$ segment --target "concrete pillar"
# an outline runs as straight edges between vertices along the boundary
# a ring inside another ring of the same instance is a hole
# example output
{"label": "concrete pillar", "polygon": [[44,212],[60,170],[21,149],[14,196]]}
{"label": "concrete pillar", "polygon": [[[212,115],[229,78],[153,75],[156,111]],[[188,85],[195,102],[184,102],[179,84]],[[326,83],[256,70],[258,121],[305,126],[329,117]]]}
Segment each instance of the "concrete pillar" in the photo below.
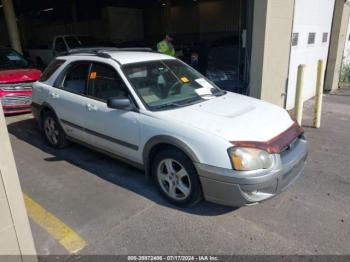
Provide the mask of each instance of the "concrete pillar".
{"label": "concrete pillar", "polygon": [[329,52],[327,65],[325,77],[325,81],[324,90],[329,91],[339,88],[339,83],[343,56],[344,52],[345,43],[347,38],[347,30],[349,21],[350,13],[350,2],[343,0],[336,0],[333,19],[331,34]]}
{"label": "concrete pillar", "polygon": [[275,104],[285,108],[286,91],[288,80],[291,45],[291,40],[294,12],[294,6],[295,0],[254,0],[252,43],[250,81],[250,95]]}
{"label": "concrete pillar", "polygon": [[21,53],[22,53],[22,49],[18,29],[16,18],[13,5],[12,0],[2,0],[2,1],[4,12],[6,22],[9,35],[12,48]]}
{"label": "concrete pillar", "polygon": [[1,103],[0,104],[0,139],[1,143],[0,158],[0,261],[5,260],[4,254],[13,256],[12,261],[37,262],[35,247],[22,195],[22,192],[18,176],[13,154]]}

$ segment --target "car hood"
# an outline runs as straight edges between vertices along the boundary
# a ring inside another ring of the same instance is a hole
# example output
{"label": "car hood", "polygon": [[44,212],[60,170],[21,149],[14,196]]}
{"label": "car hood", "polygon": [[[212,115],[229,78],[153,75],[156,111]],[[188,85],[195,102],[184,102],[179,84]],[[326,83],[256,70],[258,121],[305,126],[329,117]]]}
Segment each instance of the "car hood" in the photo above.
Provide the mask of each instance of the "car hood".
{"label": "car hood", "polygon": [[0,73],[0,83],[10,83],[23,82],[36,81],[40,78],[41,72],[40,70],[34,69],[14,69],[12,70],[1,70]]}
{"label": "car hood", "polygon": [[253,141],[266,142],[279,135],[293,125],[293,121],[286,110],[266,102],[245,96],[228,92],[226,95],[197,104],[190,106],[154,113],[159,117],[165,120],[171,121],[175,121],[186,126],[190,126],[216,135],[228,141]]}

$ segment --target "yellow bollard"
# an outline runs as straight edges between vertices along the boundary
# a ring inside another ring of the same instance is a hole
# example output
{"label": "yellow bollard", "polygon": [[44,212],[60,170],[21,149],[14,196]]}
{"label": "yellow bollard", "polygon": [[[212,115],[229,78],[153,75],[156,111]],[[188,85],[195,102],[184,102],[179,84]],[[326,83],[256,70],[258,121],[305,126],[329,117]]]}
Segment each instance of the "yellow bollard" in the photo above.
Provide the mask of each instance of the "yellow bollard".
{"label": "yellow bollard", "polygon": [[323,97],[323,91],[324,71],[324,64],[323,60],[319,60],[318,62],[317,73],[317,77],[316,92],[315,99],[314,112],[313,127],[316,128],[320,128],[321,124],[322,103]]}
{"label": "yellow bollard", "polygon": [[300,126],[302,122],[303,110],[303,91],[304,81],[304,77],[306,66],[307,65],[299,65],[298,69],[297,80],[296,90],[295,103],[294,111],[297,122],[298,122]]}

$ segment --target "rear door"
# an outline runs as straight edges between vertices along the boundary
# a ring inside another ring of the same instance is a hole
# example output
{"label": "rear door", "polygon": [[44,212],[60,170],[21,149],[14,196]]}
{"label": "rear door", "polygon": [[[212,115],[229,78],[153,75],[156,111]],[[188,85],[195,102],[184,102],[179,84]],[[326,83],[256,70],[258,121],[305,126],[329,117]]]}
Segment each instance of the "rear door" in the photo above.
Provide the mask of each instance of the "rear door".
{"label": "rear door", "polygon": [[86,116],[85,102],[86,98],[88,74],[90,69],[91,62],[79,62],[68,65],[56,82],[54,87],[50,90],[49,99],[49,103],[55,111],[65,131],[68,136],[79,140],[85,142],[87,141],[87,137],[83,127],[84,123],[84,119]]}
{"label": "rear door", "polygon": [[117,98],[125,98],[130,96],[127,88],[114,67],[103,63],[93,63],[91,69],[89,76],[88,87],[87,93],[88,97],[85,101],[86,116],[84,119],[84,123],[89,141],[93,145],[135,162],[141,162],[138,158],[140,128],[138,119],[139,113],[134,111],[113,109],[107,107],[107,99],[112,97]]}

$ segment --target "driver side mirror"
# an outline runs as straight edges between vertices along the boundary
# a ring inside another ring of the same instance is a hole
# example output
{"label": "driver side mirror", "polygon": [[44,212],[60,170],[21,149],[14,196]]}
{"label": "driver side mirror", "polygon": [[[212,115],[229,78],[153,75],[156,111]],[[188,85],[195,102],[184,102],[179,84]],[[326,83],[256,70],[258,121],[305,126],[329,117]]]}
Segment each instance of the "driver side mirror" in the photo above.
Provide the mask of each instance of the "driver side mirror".
{"label": "driver side mirror", "polygon": [[123,110],[132,109],[133,107],[133,106],[129,98],[121,98],[123,99],[117,98],[110,98],[107,100],[107,104],[108,108]]}

